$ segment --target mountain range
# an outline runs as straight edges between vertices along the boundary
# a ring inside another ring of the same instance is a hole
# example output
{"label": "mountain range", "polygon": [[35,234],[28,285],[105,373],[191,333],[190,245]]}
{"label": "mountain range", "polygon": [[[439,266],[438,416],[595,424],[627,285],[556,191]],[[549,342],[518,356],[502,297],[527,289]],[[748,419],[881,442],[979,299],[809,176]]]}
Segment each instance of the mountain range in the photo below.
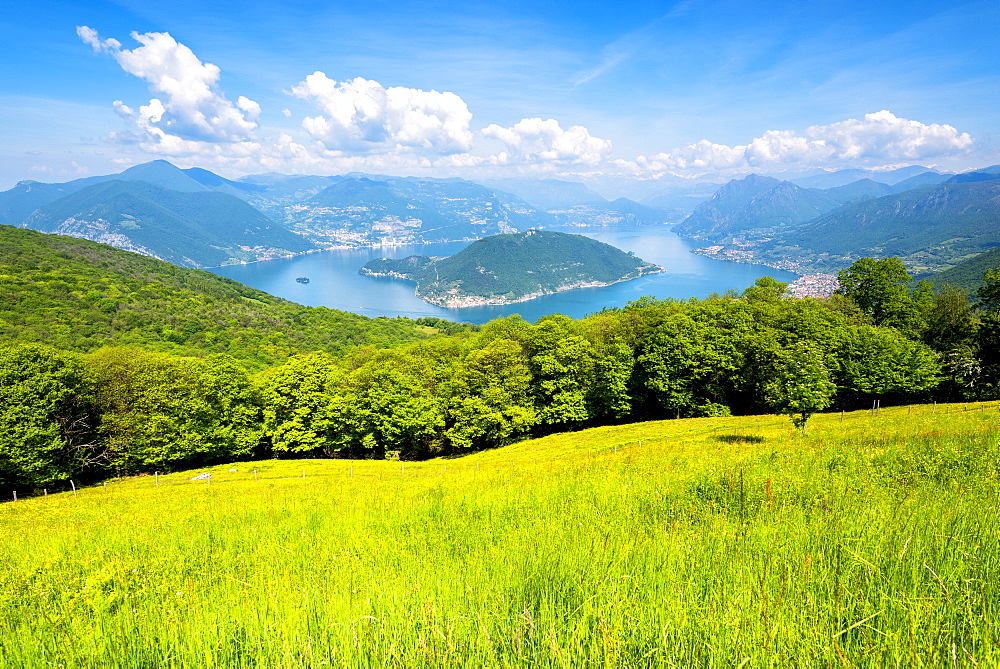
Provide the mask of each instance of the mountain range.
{"label": "mountain range", "polygon": [[835,208],[838,204],[837,200],[821,191],[805,189],[788,181],[782,181],[769,177],[752,174],[742,179],[731,181],[723,186],[708,200],[697,206],[692,214],[673,229],[680,234],[717,243],[728,243],[750,231],[760,235],[765,235],[782,228],[809,220]]}
{"label": "mountain range", "polygon": [[222,192],[186,192],[160,187],[144,181],[126,181],[113,180],[93,184],[40,207],[22,221],[21,226],[39,231],[89,239],[189,267],[207,267],[288,255],[315,249],[312,243],[280,226],[244,201]]}
{"label": "mountain range", "polygon": [[939,271],[1000,244],[1000,174],[992,180],[943,183],[847,205],[817,218],[762,243],[756,255],[761,260],[772,261],[778,258],[798,257],[801,261],[827,267],[843,267],[863,256],[883,257],[898,256],[915,272]]}
{"label": "mountain range", "polygon": [[190,267],[207,267],[285,256],[324,248],[467,240],[534,229],[585,226],[661,226],[675,221],[675,231],[700,242],[705,253],[727,259],[760,262],[798,271],[833,271],[864,255],[899,255],[915,273],[943,270],[1000,244],[996,190],[1000,165],[953,176],[915,165],[890,171],[850,170],[793,175],[784,180],[756,174],[728,182],[652,183],[643,185],[643,203],[624,198],[610,201],[584,183],[523,177],[479,182],[352,173],[334,176],[261,174],[231,180],[201,168],[182,169],[158,159],[111,175],[89,177],[59,184],[23,181],[0,195],[0,223],[97,240]]}
{"label": "mountain range", "polygon": [[0,223],[95,240],[190,267],[207,267],[285,256],[323,248],[466,240],[536,228],[589,225],[657,225],[670,219],[665,212],[623,198],[609,202],[580,183],[551,180],[512,180],[505,185],[534,199],[535,205],[499,187],[505,183],[485,185],[462,179],[438,179],[357,174],[329,176],[262,174],[231,180],[201,168],[180,169],[165,160],[155,160],[112,175],[89,177],[57,185],[27,180],[0,194]]}
{"label": "mountain range", "polygon": [[1000,244],[1000,167],[993,167],[953,176],[924,172],[889,185],[866,178],[826,189],[803,188],[791,182],[753,175],[724,184],[709,200],[699,205],[675,230],[679,233],[710,244],[703,252],[723,258],[759,262],[793,270],[828,271],[839,269],[864,256],[900,256],[914,273],[937,272]]}
{"label": "mountain range", "polygon": [[349,176],[330,184],[304,200],[285,206],[273,215],[287,227],[322,246],[371,244],[380,245],[478,239],[485,236],[516,231],[538,226],[550,226],[557,223],[552,217],[509,194],[491,190],[473,182],[460,179],[433,179]]}

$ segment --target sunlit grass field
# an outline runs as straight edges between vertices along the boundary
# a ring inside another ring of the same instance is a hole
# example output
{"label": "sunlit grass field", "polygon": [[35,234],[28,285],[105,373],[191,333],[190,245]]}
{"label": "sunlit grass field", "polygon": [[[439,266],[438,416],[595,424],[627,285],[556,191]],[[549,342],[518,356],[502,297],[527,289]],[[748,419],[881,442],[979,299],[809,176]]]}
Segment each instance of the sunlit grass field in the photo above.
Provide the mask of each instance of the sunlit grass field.
{"label": "sunlit grass field", "polygon": [[[376,666],[997,666],[1000,662],[1000,444],[1000,406],[995,404],[920,406],[815,416],[806,437],[796,434],[786,418],[769,416],[653,422],[563,434],[464,457],[421,462],[300,460],[237,463],[157,477],[147,476],[0,504],[0,664],[13,667]],[[212,472],[211,482],[189,480],[202,470]]]}

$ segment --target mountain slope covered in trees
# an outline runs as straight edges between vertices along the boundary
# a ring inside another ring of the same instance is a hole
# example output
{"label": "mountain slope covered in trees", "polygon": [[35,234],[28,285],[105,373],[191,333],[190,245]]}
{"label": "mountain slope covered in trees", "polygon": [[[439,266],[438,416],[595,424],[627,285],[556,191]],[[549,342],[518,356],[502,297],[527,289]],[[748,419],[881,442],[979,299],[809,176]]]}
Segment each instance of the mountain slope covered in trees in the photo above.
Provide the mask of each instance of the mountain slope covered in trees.
{"label": "mountain slope covered in trees", "polygon": [[180,354],[227,353],[253,366],[275,363],[294,353],[321,350],[339,353],[352,345],[373,344],[387,346],[426,337],[425,329],[406,319],[374,319],[324,308],[303,307],[208,272],[183,268],[162,261],[89,241],[0,225],[0,340],[16,339],[44,342],[69,350],[87,351],[111,344],[135,344]]}
{"label": "mountain slope covered in trees", "polygon": [[975,295],[976,291],[983,286],[983,279],[987,271],[993,270],[1000,267],[1000,246],[972,257],[960,263],[941,272],[925,275],[919,278],[925,278],[937,286],[953,285],[969,295]]}

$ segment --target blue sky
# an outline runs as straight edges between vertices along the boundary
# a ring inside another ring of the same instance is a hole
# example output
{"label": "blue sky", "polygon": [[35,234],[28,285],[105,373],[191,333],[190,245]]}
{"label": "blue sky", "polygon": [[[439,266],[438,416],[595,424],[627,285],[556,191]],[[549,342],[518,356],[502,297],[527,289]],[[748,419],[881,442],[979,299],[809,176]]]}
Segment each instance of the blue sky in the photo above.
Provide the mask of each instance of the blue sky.
{"label": "blue sky", "polygon": [[44,0],[5,7],[0,26],[4,46],[0,60],[0,188],[24,179],[58,181],[115,171],[159,157],[183,166],[201,166],[229,176],[269,171],[329,174],[348,171],[480,177],[525,174],[584,178],[602,175],[633,179],[690,178],[709,175],[922,164],[955,170],[1000,163],[997,115],[1000,90],[1000,2],[730,2],[726,1],[410,3],[388,2],[189,2],[58,2]]}

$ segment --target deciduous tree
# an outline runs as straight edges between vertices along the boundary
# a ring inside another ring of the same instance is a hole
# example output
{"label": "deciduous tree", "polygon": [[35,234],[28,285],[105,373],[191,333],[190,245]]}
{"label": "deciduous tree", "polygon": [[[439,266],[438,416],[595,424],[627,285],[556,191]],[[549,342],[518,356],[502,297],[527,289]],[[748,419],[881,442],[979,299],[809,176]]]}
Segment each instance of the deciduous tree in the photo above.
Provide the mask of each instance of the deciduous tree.
{"label": "deciduous tree", "polygon": [[3,436],[0,445],[0,479],[5,486],[40,487],[72,476],[88,467],[102,464],[102,452],[96,444],[91,406],[91,386],[81,360],[76,356],[41,344],[11,342],[0,344],[0,432]]}
{"label": "deciduous tree", "polygon": [[836,391],[836,386],[831,379],[829,371],[824,361],[822,352],[813,344],[806,342],[798,342],[780,353],[774,369],[774,378],[766,387],[768,399],[777,412],[789,415],[794,426],[805,435],[807,424],[813,414],[830,406]]}

